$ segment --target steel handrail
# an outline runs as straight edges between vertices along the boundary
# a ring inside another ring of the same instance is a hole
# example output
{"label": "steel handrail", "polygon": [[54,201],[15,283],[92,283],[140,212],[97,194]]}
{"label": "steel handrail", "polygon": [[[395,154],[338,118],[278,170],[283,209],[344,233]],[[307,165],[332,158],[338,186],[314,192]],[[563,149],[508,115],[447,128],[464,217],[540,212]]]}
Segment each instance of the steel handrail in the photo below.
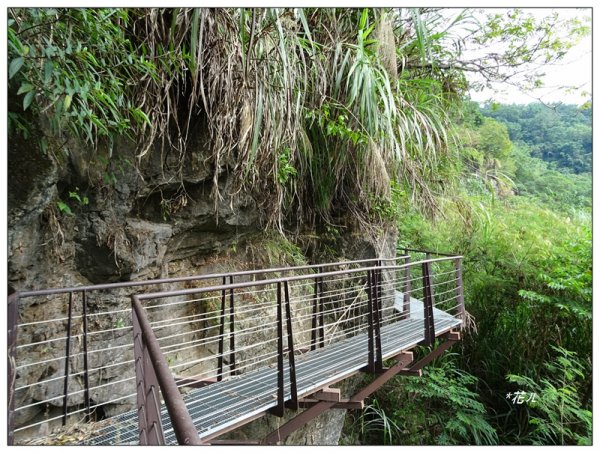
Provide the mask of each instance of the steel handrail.
{"label": "steel handrail", "polygon": [[[134,295],[139,308],[132,302],[135,311],[141,310],[144,320],[149,321],[142,305],[142,301],[159,298],[228,290],[233,294],[234,289],[255,286],[264,286],[272,284],[295,282],[305,280],[314,280],[317,293],[319,284],[323,278],[367,272],[379,273],[383,271],[408,270],[421,264],[449,261],[455,261],[457,280],[456,289],[460,303],[459,312],[464,322],[464,300],[462,284],[462,256],[423,251],[415,249],[404,250],[433,254],[441,257],[412,262],[408,254],[390,258],[376,258],[330,263],[240,271],[131,282],[123,282],[27,291],[17,291],[9,297],[9,314],[14,313],[13,329],[9,326],[9,359],[14,361],[18,322],[18,303],[20,298],[58,294],[82,294],[83,321],[86,322],[86,292],[123,288],[131,288],[198,280],[202,281],[213,279],[229,277],[229,284],[219,285],[201,288],[191,288]],[[233,276],[248,276],[262,274],[266,277],[277,272],[288,274],[275,278],[233,283]],[[64,398],[65,409],[68,395],[69,359],[68,348],[70,339],[67,337],[67,354],[65,367]],[[13,433],[14,421],[14,407],[9,407],[9,444]],[[344,266],[375,263],[376,265],[355,268],[323,271],[336,266]],[[9,384],[9,400],[14,404],[14,376]],[[87,417],[89,417],[89,383],[85,382],[86,395]],[[318,271],[297,275],[291,273],[310,269]],[[9,364],[9,377],[14,375],[14,364]],[[144,328],[147,334],[155,337],[152,330]],[[156,357],[162,356],[160,349],[152,354]],[[404,264],[391,265],[386,263],[395,263],[404,259]],[[176,387],[175,383],[169,373],[169,378]],[[231,301],[231,309],[233,312],[233,301]],[[71,316],[70,312],[68,318],[70,324]],[[319,329],[323,328],[323,319]],[[314,331],[318,330],[315,322]],[[65,412],[63,422],[67,419]],[[69,306],[73,304],[71,299]],[[84,369],[88,368],[86,363]]]}
{"label": "steel handrail", "polygon": [[161,350],[157,339],[144,310],[137,296],[133,294],[132,299],[132,306],[138,318],[142,333],[144,343],[147,348],[151,360],[151,364],[155,372],[170,417],[175,434],[180,445],[200,445],[201,443],[196,429],[188,412],[173,375]]}
{"label": "steel handrail", "polygon": [[243,276],[281,272],[286,272],[309,269],[331,267],[341,265],[357,264],[375,261],[395,261],[406,257],[403,255],[393,258],[377,258],[338,262],[287,267],[281,267],[243,271],[206,274],[182,277],[176,277],[161,279],[155,279],[140,281],[110,283],[104,284],[86,285],[62,288],[53,288],[38,290],[17,291],[19,298],[48,295],[61,294],[72,292],[102,290],[154,285],[212,279],[233,276]]}
{"label": "steel handrail", "polygon": [[402,247],[401,250],[405,251],[406,254],[406,252],[425,253],[430,255],[434,255],[448,257],[452,257],[456,256],[455,254],[435,251],[426,250],[409,248]]}
{"label": "steel handrail", "polygon": [[[378,265],[359,268],[283,277],[250,282],[227,283],[210,287],[142,294],[131,297],[140,320],[144,321],[141,327],[148,345],[159,382],[179,443],[182,443],[179,437],[189,440],[188,432],[192,430],[197,437],[197,432],[187,408],[179,391],[174,377],[171,373],[146,315],[142,302],[161,298],[219,291],[224,295],[226,290],[256,286],[277,285],[277,335],[278,339],[277,372],[278,379],[277,392],[277,405],[271,411],[278,416],[283,416],[286,403],[284,396],[284,337],[283,326],[285,321],[288,340],[289,370],[288,376],[291,394],[289,404],[297,408],[297,397],[292,326],[289,304],[288,284],[293,281],[309,280],[317,282],[325,277],[362,273],[366,273],[369,287],[368,314],[369,323],[368,340],[369,357],[367,369],[372,372],[380,372],[383,366],[380,334],[381,320],[381,274],[383,270],[398,270],[422,267],[423,276],[424,306],[424,339],[421,344],[431,346],[435,338],[433,311],[433,301],[431,264],[438,262],[455,262],[457,275],[459,275],[462,256],[455,255],[447,257],[432,258],[393,266],[382,265],[381,261],[377,261]],[[285,287],[285,316],[283,310],[282,291],[282,283]],[[456,290],[462,292],[462,283],[458,277]],[[317,326],[313,321],[313,330]]]}
{"label": "steel handrail", "polygon": [[242,282],[230,284],[198,288],[192,288],[151,293],[137,294],[140,301],[145,300],[187,295],[216,291],[220,291],[224,289],[234,289],[243,288],[251,286],[265,286],[285,281],[291,282],[318,278],[357,273],[375,270],[398,270],[408,268],[425,263],[430,263],[462,259],[463,257],[459,255],[448,257],[434,258],[426,260],[416,261],[405,264],[393,266],[375,266],[327,272],[322,272],[315,274],[305,274],[297,276],[281,277],[273,279],[269,279],[249,282]]}

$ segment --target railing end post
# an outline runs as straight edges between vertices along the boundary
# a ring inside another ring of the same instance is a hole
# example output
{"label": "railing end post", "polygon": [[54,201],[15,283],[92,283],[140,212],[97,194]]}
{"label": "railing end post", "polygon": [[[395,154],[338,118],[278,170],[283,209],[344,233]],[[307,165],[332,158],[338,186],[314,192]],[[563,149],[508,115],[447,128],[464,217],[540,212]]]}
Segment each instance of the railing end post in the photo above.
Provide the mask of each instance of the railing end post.
{"label": "railing end post", "polygon": [[427,346],[431,346],[435,339],[435,329],[433,315],[433,295],[431,279],[431,263],[428,261],[424,261],[422,265],[423,283],[423,293],[424,333],[424,340],[420,344]]}
{"label": "railing end post", "polygon": [[[15,392],[16,370],[16,350],[18,323],[18,303],[20,295],[19,291],[14,291],[8,294],[7,333],[7,390],[8,396],[7,445],[14,445],[15,411]],[[9,291],[12,289],[9,285]]]}
{"label": "railing end post", "polygon": [[462,270],[462,257],[458,256],[455,260],[456,282],[456,289],[457,293],[456,295],[458,302],[457,307],[457,311],[456,315],[460,317],[461,323],[461,327],[464,327],[466,320],[466,314],[464,302],[464,292]]}

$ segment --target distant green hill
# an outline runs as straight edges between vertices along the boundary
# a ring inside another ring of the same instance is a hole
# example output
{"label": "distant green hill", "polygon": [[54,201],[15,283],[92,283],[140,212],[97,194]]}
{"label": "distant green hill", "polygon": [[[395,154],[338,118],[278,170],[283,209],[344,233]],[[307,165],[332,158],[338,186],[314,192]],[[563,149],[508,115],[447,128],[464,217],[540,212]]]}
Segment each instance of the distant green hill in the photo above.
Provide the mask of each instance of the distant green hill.
{"label": "distant green hill", "polygon": [[591,108],[582,108],[577,106],[557,103],[548,106],[538,103],[533,103],[526,105],[519,105],[487,104],[481,110],[484,116],[493,118],[505,124],[508,128],[510,139],[517,144],[523,143],[528,146],[533,157],[537,157],[554,164],[561,169],[577,173],[592,172],[592,119]]}

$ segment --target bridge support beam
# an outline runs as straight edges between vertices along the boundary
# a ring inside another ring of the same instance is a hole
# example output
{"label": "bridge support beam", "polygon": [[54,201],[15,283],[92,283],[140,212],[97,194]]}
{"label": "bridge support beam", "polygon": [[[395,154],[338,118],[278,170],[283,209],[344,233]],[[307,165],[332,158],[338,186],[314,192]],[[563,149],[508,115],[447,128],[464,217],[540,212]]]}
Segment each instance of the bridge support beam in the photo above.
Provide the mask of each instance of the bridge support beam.
{"label": "bridge support beam", "polygon": [[[303,401],[300,406],[311,404],[310,408],[295,417],[267,436],[263,441],[264,444],[276,444],[282,441],[293,432],[301,428],[308,422],[330,409],[335,408],[353,408],[360,409],[364,408],[364,399],[370,395],[379,388],[386,382],[404,369],[413,359],[413,352],[406,352],[396,356],[398,360],[396,364],[384,371],[370,384],[351,398],[345,402],[337,401],[316,401],[313,405],[311,401]],[[331,399],[335,399],[331,393],[323,391],[315,393],[315,396],[321,395]]]}
{"label": "bridge support beam", "polygon": [[301,428],[310,421],[330,409],[364,409],[364,400],[396,375],[404,375],[421,376],[421,369],[426,365],[439,356],[456,342],[460,340],[460,332],[451,331],[441,336],[445,341],[427,355],[415,363],[410,365],[414,358],[413,352],[403,352],[393,358],[398,362],[388,368],[384,368],[381,372],[371,383],[347,400],[339,400],[339,389],[324,388],[313,395],[314,399],[303,399],[298,402],[298,408],[308,408],[306,410],[283,425],[277,430],[269,434],[262,443],[271,445],[279,443],[292,433]]}
{"label": "bridge support beam", "polygon": [[406,366],[412,362],[413,358],[413,352],[406,352],[396,356],[397,363],[383,371],[380,375],[375,378],[376,379],[352,397],[351,396],[350,401],[355,402],[362,401],[378,389],[389,380],[402,371]]}
{"label": "bridge support beam", "polygon": [[422,370],[421,369],[425,366],[438,357],[444,352],[448,349],[456,342],[460,340],[460,333],[451,331],[443,335],[442,338],[445,338],[445,341],[427,355],[414,364],[410,366],[409,371],[413,372]]}
{"label": "bridge support beam", "polygon": [[[341,409],[364,410],[364,401],[351,401],[347,399],[343,399],[335,403],[332,409]],[[320,402],[319,400],[311,399],[303,399],[298,402],[300,408],[307,409],[312,407]]]}
{"label": "bridge support beam", "polygon": [[337,402],[341,401],[341,391],[342,390],[328,387],[327,387],[315,393],[314,396],[315,399],[321,401],[328,401]]}

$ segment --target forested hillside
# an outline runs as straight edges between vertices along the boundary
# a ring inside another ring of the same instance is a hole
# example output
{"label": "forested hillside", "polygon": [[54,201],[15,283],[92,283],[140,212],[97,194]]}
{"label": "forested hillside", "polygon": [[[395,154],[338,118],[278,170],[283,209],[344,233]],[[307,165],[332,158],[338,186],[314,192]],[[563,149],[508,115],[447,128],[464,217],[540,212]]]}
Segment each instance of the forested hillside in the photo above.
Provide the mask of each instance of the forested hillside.
{"label": "forested hillside", "polygon": [[[403,377],[377,394],[376,401],[366,414],[349,422],[350,442],[357,436],[361,442],[396,444],[586,444],[591,442],[592,365],[592,291],[591,174],[566,173],[550,168],[548,163],[530,155],[528,146],[511,142],[506,126],[482,115],[475,103],[466,103],[463,115],[455,119],[458,141],[456,151],[460,157],[453,165],[458,179],[435,220],[424,218],[405,200],[398,223],[400,244],[458,251],[465,255],[466,297],[474,326],[460,350],[443,357],[425,371],[425,379]],[[514,391],[537,395],[536,403],[514,404]]]}
{"label": "forested hillside", "polygon": [[526,145],[530,151],[532,156],[555,164],[558,168],[577,173],[592,172],[592,118],[591,103],[585,106],[567,105],[559,103],[547,105],[540,103],[532,103],[525,105],[509,105],[487,104],[482,110],[483,115],[497,120],[507,126],[511,140],[518,145]]}
{"label": "forested hillside", "polygon": [[[469,99],[470,89],[492,82],[512,83],[525,90],[541,84],[540,68],[562,61],[578,40],[589,39],[590,25],[584,18],[563,19],[558,12],[541,18],[519,9],[483,12],[437,8],[354,9],[316,8],[262,9],[138,8],[11,8],[8,15],[8,259],[8,281],[13,288],[63,286],[220,271],[215,262],[254,267],[292,263],[318,263],[365,258],[411,247],[463,255],[465,300],[469,321],[461,342],[424,369],[423,377],[397,376],[376,393],[364,411],[347,411],[341,444],[445,445],[557,445],[592,444],[592,344],[591,105],[478,105]],[[529,396],[528,401],[517,401],[514,394]],[[488,50],[502,42],[502,52]]]}

